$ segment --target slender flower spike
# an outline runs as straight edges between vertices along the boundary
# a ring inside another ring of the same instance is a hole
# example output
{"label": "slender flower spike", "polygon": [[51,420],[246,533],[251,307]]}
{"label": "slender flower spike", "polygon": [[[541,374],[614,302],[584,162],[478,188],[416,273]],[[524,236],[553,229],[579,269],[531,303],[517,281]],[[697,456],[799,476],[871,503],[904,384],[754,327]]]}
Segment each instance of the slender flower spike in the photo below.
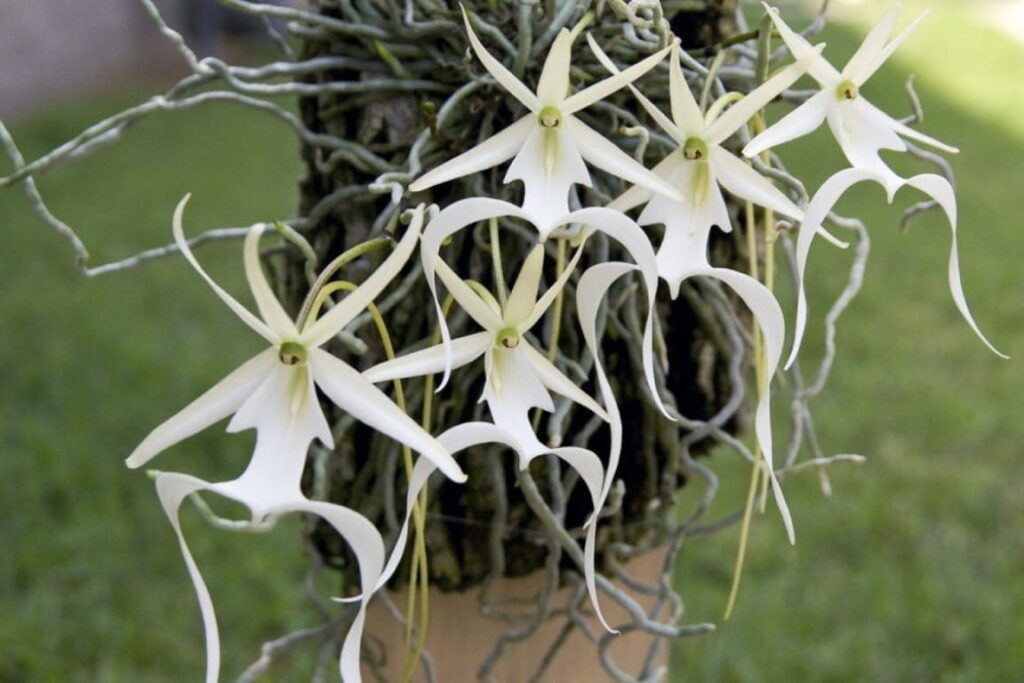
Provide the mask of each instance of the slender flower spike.
{"label": "slender flower spike", "polygon": [[453,480],[464,481],[466,477],[447,451],[360,373],[320,348],[346,325],[397,275],[417,245],[424,207],[417,208],[409,228],[392,253],[364,283],[319,319],[293,322],[274,295],[259,264],[258,243],[263,226],[254,226],[245,239],[244,269],[260,315],[254,315],[211,279],[195,258],[184,239],[181,220],[188,196],[178,204],[174,216],[174,237],[185,258],[235,314],[271,345],[149,434],[127,460],[128,467],[139,467],[170,446],[233,414],[227,431],[257,430],[256,448],[245,472],[237,479],[213,484],[181,473],[156,473],[156,485],[162,505],[175,530],[199,600],[206,633],[208,683],[216,681],[219,667],[219,639],[212,601],[186,543],[178,519],[179,505],[192,493],[208,490],[248,506],[255,522],[287,512],[307,512],[322,516],[348,541],[357,557],[365,599],[342,648],[340,667],[343,680],[359,682],[359,645],[366,604],[384,565],[384,542],[374,526],[359,514],[342,506],[308,500],[301,492],[300,482],[309,446],[314,439],[333,449],[332,435],[313,388],[318,386],[330,400],[359,420],[420,452]]}
{"label": "slender flower spike", "polygon": [[[726,233],[732,229],[730,217],[722,192],[722,187],[734,195],[797,220],[802,220],[803,212],[769,181],[721,145],[756,113],[805,72],[807,57],[783,69],[720,115],[707,118],[703,115],[685,80],[679,61],[678,50],[673,49],[670,60],[670,98],[672,118],[666,116],[636,88],[630,87],[642,106],[679,146],[654,168],[654,172],[682,193],[682,200],[657,194],[642,186],[633,187],[610,204],[609,208],[625,211],[647,203],[637,222],[641,225],[665,224],[665,235],[657,254],[659,275],[667,281],[674,299],[683,280],[708,268],[707,251],[711,228],[716,225]],[[589,35],[590,46],[603,66],[614,74],[619,70]]]}
{"label": "slender flower spike", "polygon": [[820,91],[752,140],[742,151],[747,157],[754,156],[762,151],[810,133],[826,121],[841,149],[853,167],[873,171],[886,190],[890,200],[903,183],[903,179],[890,169],[879,156],[879,150],[907,151],[902,136],[953,154],[958,150],[897,121],[869,103],[860,91],[867,81],[908,37],[928,12],[923,13],[890,41],[901,11],[900,5],[894,4],[870,31],[841,72],[822,57],[814,54],[810,43],[781,20],[776,9],[762,3],[790,51],[799,60],[807,58],[808,73],[822,86]]}
{"label": "slender flower spike", "polygon": [[581,121],[574,114],[620,89],[648,71],[664,58],[670,46],[648,57],[620,73],[594,84],[575,94],[570,94],[570,63],[574,34],[563,28],[555,38],[544,64],[536,93],[532,92],[485,49],[473,31],[464,8],[466,29],[474,52],[494,79],[529,110],[528,114],[474,148],[430,171],[409,186],[411,191],[419,191],[444,182],[490,168],[514,157],[504,181],[521,180],[524,184],[524,210],[539,224],[568,213],[569,189],[577,183],[590,187],[591,181],[585,162],[631,182],[671,196],[678,196],[674,189]]}
{"label": "slender flower spike", "polygon": [[[455,300],[484,331],[462,337],[379,364],[363,373],[370,381],[379,382],[438,373],[450,366],[458,368],[483,358],[486,377],[482,400],[486,401],[497,431],[491,440],[506,444],[517,452],[521,469],[526,469],[533,458],[544,453],[552,453],[577,470],[590,490],[596,515],[602,504],[605,475],[600,459],[591,450],[575,447],[549,448],[538,439],[530,423],[530,412],[534,407],[549,412],[555,410],[550,391],[564,396],[611,423],[609,413],[565,375],[530,343],[527,333],[542,318],[566,284],[582,252],[579,248],[558,280],[538,298],[544,258],[544,247],[539,243],[529,252],[504,306],[485,290],[479,293],[441,261],[436,264],[436,271]],[[585,544],[584,572],[595,608],[604,625],[611,630],[601,613],[597,602],[594,566],[596,519],[592,517]],[[614,403],[614,397],[604,393],[606,408]],[[415,475],[410,487],[410,501],[414,500]],[[613,431],[621,434],[621,425],[613,424]],[[432,464],[419,467],[434,469]]]}

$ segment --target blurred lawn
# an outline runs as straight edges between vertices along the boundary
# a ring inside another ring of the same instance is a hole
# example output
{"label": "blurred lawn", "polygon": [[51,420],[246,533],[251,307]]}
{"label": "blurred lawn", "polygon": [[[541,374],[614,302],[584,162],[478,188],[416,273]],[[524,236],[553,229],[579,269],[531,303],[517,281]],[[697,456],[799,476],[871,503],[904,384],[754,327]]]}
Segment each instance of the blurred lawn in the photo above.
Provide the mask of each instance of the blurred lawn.
{"label": "blurred lawn", "polygon": [[[904,237],[895,225],[900,211],[918,198],[908,192],[887,208],[879,190],[855,192],[841,207],[866,219],[874,242],[865,288],[842,322],[838,363],[831,384],[814,409],[825,451],[864,453],[868,466],[832,470],[835,498],[823,501],[813,475],[798,475],[785,482],[798,527],[799,545],[788,549],[774,511],[755,524],[740,603],[731,623],[676,648],[673,681],[1012,681],[1024,670],[1022,497],[1016,490],[1017,459],[1023,439],[1019,361],[1003,362],[990,355],[960,319],[945,287],[948,230],[937,215],[922,217]],[[75,274],[67,246],[32,216],[18,190],[0,192],[0,214],[8,237],[0,253],[2,390],[0,492],[8,514],[1,528],[0,681],[177,681],[201,679],[202,628],[178,550],[146,476],[124,469],[122,459],[148,431],[254,351],[258,344],[179,258],[90,282]],[[965,9],[938,12],[865,93],[893,114],[907,111],[901,82],[913,70],[928,113],[922,130],[963,148],[953,162],[960,182],[961,254],[968,297],[983,330],[1011,356],[1023,357],[1019,170],[1024,146],[1023,48],[973,20]],[[41,186],[56,213],[83,232],[98,264],[170,240],[170,212],[180,195],[193,190],[188,231],[290,215],[299,166],[293,141],[278,123],[225,105],[141,122],[123,143],[46,176]],[[301,594],[302,550],[293,520],[266,537],[203,532],[192,518],[190,538],[219,607],[227,680],[256,656],[259,642],[316,620]],[[721,621],[737,537],[735,531],[685,547],[679,573],[690,621]],[[214,429],[154,461],[154,466],[214,476],[238,472],[246,458],[250,435],[225,439]],[[136,98],[82,102],[13,128],[30,159]],[[820,322],[829,298],[843,286],[847,256],[818,244],[812,258],[812,322]],[[813,187],[840,164],[824,134],[779,150]],[[741,501],[748,470],[724,453],[714,461],[725,483],[717,512],[726,513]],[[238,245],[204,246],[200,257],[221,281],[241,286]],[[827,37],[831,56],[851,53],[854,37],[832,26]],[[821,352],[813,329],[805,358]]]}

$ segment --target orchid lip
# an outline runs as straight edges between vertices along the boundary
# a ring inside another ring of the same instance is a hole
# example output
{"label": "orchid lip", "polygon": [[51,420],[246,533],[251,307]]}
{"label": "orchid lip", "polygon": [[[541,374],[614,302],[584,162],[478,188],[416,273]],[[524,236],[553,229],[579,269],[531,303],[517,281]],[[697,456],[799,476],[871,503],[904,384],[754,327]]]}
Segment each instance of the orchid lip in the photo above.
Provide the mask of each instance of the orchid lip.
{"label": "orchid lip", "polygon": [[701,138],[695,136],[687,138],[683,146],[683,155],[688,160],[703,160],[707,158],[708,152],[707,143]]}
{"label": "orchid lip", "polygon": [[286,341],[280,345],[278,353],[278,358],[284,365],[293,366],[306,363],[307,358],[307,350],[305,346],[297,342],[291,341]]}
{"label": "orchid lip", "polygon": [[859,96],[859,86],[851,80],[844,80],[837,86],[836,91],[837,95],[840,99],[853,100]]}
{"label": "orchid lip", "polygon": [[562,119],[561,112],[555,106],[546,106],[539,112],[538,117],[541,126],[545,128],[557,128],[561,123]]}
{"label": "orchid lip", "polygon": [[514,349],[519,345],[520,339],[520,332],[514,327],[507,327],[499,330],[496,336],[497,344],[507,349]]}

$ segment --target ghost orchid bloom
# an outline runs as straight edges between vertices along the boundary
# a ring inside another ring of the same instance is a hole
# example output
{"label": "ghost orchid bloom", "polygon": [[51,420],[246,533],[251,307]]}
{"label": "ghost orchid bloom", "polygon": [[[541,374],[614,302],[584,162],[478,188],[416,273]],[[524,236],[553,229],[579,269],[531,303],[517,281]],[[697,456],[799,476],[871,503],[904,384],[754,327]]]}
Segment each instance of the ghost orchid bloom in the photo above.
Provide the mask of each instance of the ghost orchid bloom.
{"label": "ghost orchid bloom", "polygon": [[208,683],[216,682],[219,666],[219,638],[213,604],[197,566],[190,553],[178,519],[179,505],[193,492],[210,491],[248,506],[255,521],[288,512],[309,512],[323,517],[348,541],[357,558],[365,598],[343,646],[339,665],[344,681],[359,681],[360,639],[366,604],[384,565],[384,542],[374,526],[358,513],[338,505],[308,500],[301,492],[300,483],[308,449],[314,438],[333,449],[333,438],[314,390],[318,386],[330,400],[359,420],[420,452],[456,482],[466,478],[447,450],[421,428],[360,373],[320,348],[346,325],[397,275],[414,250],[422,223],[423,207],[417,208],[409,228],[392,253],[364,283],[317,320],[293,322],[274,295],[259,263],[258,243],[263,226],[253,226],[243,245],[245,271],[260,317],[253,314],[210,278],[195,258],[184,239],[181,221],[188,196],[174,210],[173,229],[176,244],[190,264],[239,318],[271,344],[147,436],[126,461],[129,467],[137,468],[176,443],[233,414],[227,431],[258,430],[255,450],[244,473],[232,481],[211,483],[179,473],[155,473],[156,487],[164,509],[176,533],[199,601],[206,633]]}
{"label": "ghost orchid bloom", "polygon": [[[538,243],[528,254],[505,304],[501,305],[493,295],[462,280],[441,260],[436,265],[436,272],[455,300],[483,330],[379,364],[363,373],[367,379],[376,382],[422,376],[467,365],[483,357],[486,378],[482,398],[487,404],[494,424],[473,429],[491,429],[491,440],[513,447],[519,458],[519,466],[525,470],[533,458],[545,453],[553,453],[579,472],[591,494],[595,515],[602,505],[605,475],[600,459],[591,450],[575,447],[549,448],[538,439],[530,423],[530,411],[535,407],[551,413],[555,408],[550,392],[554,392],[578,404],[608,422],[613,422],[608,412],[533,346],[527,335],[548,310],[569,279],[582,253],[579,248],[555,283],[538,297],[544,259],[544,246]],[[594,567],[596,520],[591,517],[584,551],[584,573],[595,609],[605,627],[611,630],[600,611],[597,600]],[[414,474],[409,491],[409,507],[415,499],[414,486],[423,482]],[[431,463],[416,465],[423,478],[437,467]],[[604,399],[607,407],[614,403],[614,397],[605,392]],[[615,424],[612,430],[621,433],[621,426]],[[609,460],[617,463],[617,452]]]}
{"label": "ghost orchid bloom", "polygon": [[585,162],[633,183],[675,196],[675,190],[573,115],[618,90],[648,71],[664,58],[670,46],[644,59],[621,73],[603,80],[574,94],[570,94],[570,61],[574,34],[563,28],[553,42],[543,67],[536,93],[532,92],[493,56],[488,53],[473,31],[464,8],[466,29],[474,52],[494,79],[528,109],[529,113],[510,126],[468,151],[432,170],[410,185],[410,191],[419,191],[444,182],[490,168],[515,156],[505,176],[505,182],[520,180],[525,184],[523,209],[541,224],[569,212],[568,199],[570,187],[577,183],[590,187],[591,181]]}
{"label": "ghost orchid bloom", "polygon": [[897,121],[869,103],[860,91],[865,83],[909,36],[928,12],[922,13],[906,28],[890,41],[902,8],[896,3],[870,31],[841,72],[822,57],[811,53],[813,49],[808,41],[790,28],[778,15],[777,10],[763,3],[778,31],[795,58],[808,60],[808,73],[822,86],[820,91],[752,140],[742,151],[748,157],[812,132],[826,121],[841,149],[853,167],[874,171],[878,182],[884,186],[890,200],[905,181],[890,169],[879,157],[879,150],[906,151],[907,147],[901,136],[953,154],[958,150]]}

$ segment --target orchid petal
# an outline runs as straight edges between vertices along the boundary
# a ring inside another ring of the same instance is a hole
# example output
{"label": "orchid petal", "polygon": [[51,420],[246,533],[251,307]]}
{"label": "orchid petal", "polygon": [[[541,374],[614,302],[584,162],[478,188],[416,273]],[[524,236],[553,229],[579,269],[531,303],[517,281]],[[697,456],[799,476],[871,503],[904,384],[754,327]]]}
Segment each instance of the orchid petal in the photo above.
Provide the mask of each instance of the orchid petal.
{"label": "orchid petal", "polygon": [[[376,383],[384,381],[430,375],[444,370],[445,360],[445,348],[439,344],[380,363],[363,372],[363,376],[370,381]],[[450,344],[451,354],[451,368],[461,367],[474,361],[481,356],[494,341],[493,332],[480,332],[452,340]]]}
{"label": "orchid petal", "polygon": [[744,156],[751,157],[759,154],[765,150],[785,143],[813,132],[824,122],[831,103],[835,97],[834,93],[827,90],[821,90],[768,128],[753,138],[741,151]]}
{"label": "orchid petal", "polygon": [[465,25],[472,48],[477,57],[486,69],[496,81],[525,106],[532,111],[537,112],[542,107],[536,95],[532,92],[502,64],[490,54],[479,40],[472,28],[467,11],[463,5],[462,9]]}
{"label": "orchid petal", "polygon": [[550,47],[541,72],[537,89],[537,97],[543,106],[550,105],[556,105],[564,100],[568,96],[570,85],[571,52],[573,43],[573,35],[569,30],[562,28],[555,38]]}
{"label": "orchid petal", "polygon": [[921,21],[929,14],[931,8],[927,8],[920,14],[900,33],[882,49],[878,52],[876,57],[862,68],[855,81],[860,85],[869,79],[889,58],[906,40],[916,28]]}
{"label": "orchid petal", "polygon": [[801,61],[807,58],[807,73],[827,89],[831,85],[838,83],[841,78],[840,72],[821,56],[815,57],[811,56],[815,48],[802,36],[794,31],[780,17],[777,9],[770,6],[765,2],[761,2],[787,47],[796,60]]}
{"label": "orchid petal", "polygon": [[[685,141],[686,135],[676,124],[634,86],[630,83],[629,87],[632,93],[648,113],[658,124],[668,134],[681,144]],[[591,50],[605,69],[614,74],[619,73],[619,69],[597,43],[591,34],[587,33],[587,39]],[[698,126],[702,125],[700,114],[698,108],[697,113]],[[673,58],[678,62],[678,57],[675,51],[672,52]]]}
{"label": "orchid petal", "polygon": [[537,438],[530,420],[530,412],[534,407],[550,413],[555,409],[549,392],[520,351],[522,343],[515,349],[493,347],[486,356],[491,361],[487,373],[488,380],[484,390],[484,399],[495,424],[508,432],[515,440],[517,450],[525,460],[520,460],[524,469],[528,460],[550,449]]}
{"label": "orchid petal", "polygon": [[766,178],[742,161],[720,147],[709,149],[709,163],[713,165],[714,171],[718,181],[724,189],[737,197],[797,220],[803,219],[803,211],[798,207]]}
{"label": "orchid petal", "polygon": [[841,77],[846,80],[850,80],[861,86],[870,74],[866,71],[877,59],[881,55],[886,43],[892,34],[901,13],[901,6],[894,3],[890,8],[875,24],[869,31],[854,54],[842,70]]}
{"label": "orchid petal", "polygon": [[368,426],[408,446],[435,462],[448,478],[460,483],[466,481],[466,476],[455,462],[451,455],[372,383],[358,372],[340,360],[320,349],[310,349],[309,361],[315,382],[337,406]]}
{"label": "orchid petal", "polygon": [[645,168],[641,164],[577,118],[568,116],[562,121],[567,131],[576,139],[580,153],[587,162],[611,174],[636,184],[645,186],[669,197],[680,198],[679,192],[661,178]]}
{"label": "orchid petal", "polygon": [[819,59],[824,44],[814,46],[814,52],[800,59],[777,72],[754,90],[724,111],[716,120],[709,125],[704,133],[704,137],[709,146],[716,146],[723,142],[749,121],[753,116],[798,79],[806,73],[809,60]]}
{"label": "orchid petal", "polygon": [[421,203],[414,211],[412,219],[405,233],[385,260],[355,290],[348,294],[323,315],[302,330],[299,341],[308,346],[320,346],[332,338],[373,301],[388,284],[398,275],[409,259],[419,238],[423,219],[424,207]]}
{"label": "orchid petal", "polygon": [[[424,231],[420,252],[424,276],[434,302],[443,346],[447,349],[450,344],[450,334],[440,301],[437,295],[436,272],[437,265],[440,261],[440,246],[447,237],[464,227],[486,219],[502,216],[514,216],[530,221],[529,216],[514,204],[500,200],[482,197],[474,197],[457,201],[441,210],[430,222]],[[450,350],[448,349],[444,373],[438,388],[439,392],[447,383],[451,370]]]}
{"label": "orchid petal", "polygon": [[[653,330],[653,316],[657,290],[658,268],[654,251],[646,234],[636,223],[623,214],[601,207],[592,207],[576,211],[566,217],[566,222],[577,222],[602,231],[623,245],[636,263],[636,268],[643,277],[648,300],[648,309],[642,344],[642,362],[646,378],[656,404],[667,418],[668,413],[657,391],[654,375]],[[577,285],[577,303],[581,297],[580,285]],[[607,400],[603,400],[605,407],[611,413]]]}
{"label": "orchid petal", "polygon": [[961,282],[956,234],[957,230],[957,210],[954,190],[947,179],[937,174],[921,174],[907,180],[906,184],[919,190],[937,202],[945,213],[951,229],[952,239],[948,270],[949,286],[956,306],[973,331],[992,352],[1001,358],[1008,359],[1009,357],[994,347],[980,330],[969,309]]}
{"label": "orchid petal", "polygon": [[535,323],[541,318],[554,302],[559,292],[561,292],[568,280],[575,270],[584,250],[581,245],[566,265],[558,279],[545,291],[537,301],[529,315],[518,324],[517,328],[520,332],[524,332],[532,328]]}
{"label": "orchid petal", "polygon": [[903,183],[903,179],[893,172],[879,156],[879,150],[886,149],[897,151],[906,151],[906,145],[889,124],[888,117],[879,110],[870,106],[861,98],[840,102],[829,109],[827,119],[831,130],[845,156],[853,167],[867,169],[876,174],[886,189],[888,201],[891,202],[895,193]]}
{"label": "orchid petal", "polygon": [[437,260],[436,265],[436,272],[454,299],[473,320],[482,327],[493,332],[502,327],[502,320],[498,313],[462,279],[442,260]]}
{"label": "orchid petal", "polygon": [[[605,206],[607,208],[623,212],[628,211],[642,204],[646,204],[656,197],[655,192],[649,188],[639,185],[635,185]],[[668,155],[651,170],[651,172],[671,183],[672,177],[679,165],[685,163],[685,158],[676,150]]]}
{"label": "orchid petal", "polygon": [[193,254],[184,237],[182,222],[183,212],[191,196],[187,193],[177,205],[174,212],[172,222],[172,230],[176,244],[183,255],[196,272],[200,275],[219,297],[240,319],[261,336],[271,343],[277,345],[281,340],[264,322],[254,315],[211,278],[202,267]]}
{"label": "orchid petal", "polygon": [[565,375],[544,356],[527,344],[523,344],[522,349],[523,354],[544,385],[550,390],[580,405],[606,421],[610,420],[608,413],[590,396]]}
{"label": "orchid petal", "polygon": [[568,203],[570,189],[573,184],[591,185],[591,178],[578,144],[570,132],[569,121],[574,118],[566,115],[558,128],[535,127],[527,137],[522,147],[509,167],[504,179],[506,183],[516,180],[522,181],[524,186],[524,197],[522,210],[539,226],[547,225],[570,209]]}
{"label": "orchid petal", "polygon": [[598,82],[578,92],[564,100],[559,108],[563,116],[577,112],[605,98],[638,78],[657,65],[676,44],[673,43],[622,71]]}
{"label": "orchid petal", "polygon": [[298,332],[292,319],[285,311],[271,289],[261,266],[259,252],[259,242],[263,229],[262,224],[257,224],[250,229],[244,241],[243,252],[244,267],[249,286],[261,315],[266,324],[281,339],[287,339],[296,337]]}
{"label": "orchid petal", "polygon": [[958,153],[959,149],[922,133],[916,129],[908,126],[882,112],[869,102],[865,100],[863,106],[877,112],[879,117],[884,117],[888,125],[898,134],[948,153]]}
{"label": "orchid petal", "polygon": [[504,320],[507,324],[515,326],[530,316],[537,302],[537,296],[541,278],[543,273],[544,249],[543,244],[537,244],[531,250],[524,261],[518,276],[509,295],[504,314]]}
{"label": "orchid petal", "polygon": [[669,71],[669,85],[670,105],[673,119],[677,126],[688,136],[700,135],[704,128],[704,119],[699,106],[685,78],[681,68],[678,50],[681,49],[677,46],[671,51]]}
{"label": "orchid petal", "polygon": [[277,361],[277,351],[271,348],[253,357],[172,417],[151,432],[136,448],[125,463],[131,468],[139,467],[164,450],[192,435],[227,417],[237,410],[249,396],[264,380]]}
{"label": "orchid petal", "polygon": [[448,181],[482,171],[502,163],[516,155],[521,148],[530,132],[537,125],[535,116],[527,115],[499,132],[486,139],[471,149],[447,161],[424,174],[409,186],[409,192],[418,192]]}

